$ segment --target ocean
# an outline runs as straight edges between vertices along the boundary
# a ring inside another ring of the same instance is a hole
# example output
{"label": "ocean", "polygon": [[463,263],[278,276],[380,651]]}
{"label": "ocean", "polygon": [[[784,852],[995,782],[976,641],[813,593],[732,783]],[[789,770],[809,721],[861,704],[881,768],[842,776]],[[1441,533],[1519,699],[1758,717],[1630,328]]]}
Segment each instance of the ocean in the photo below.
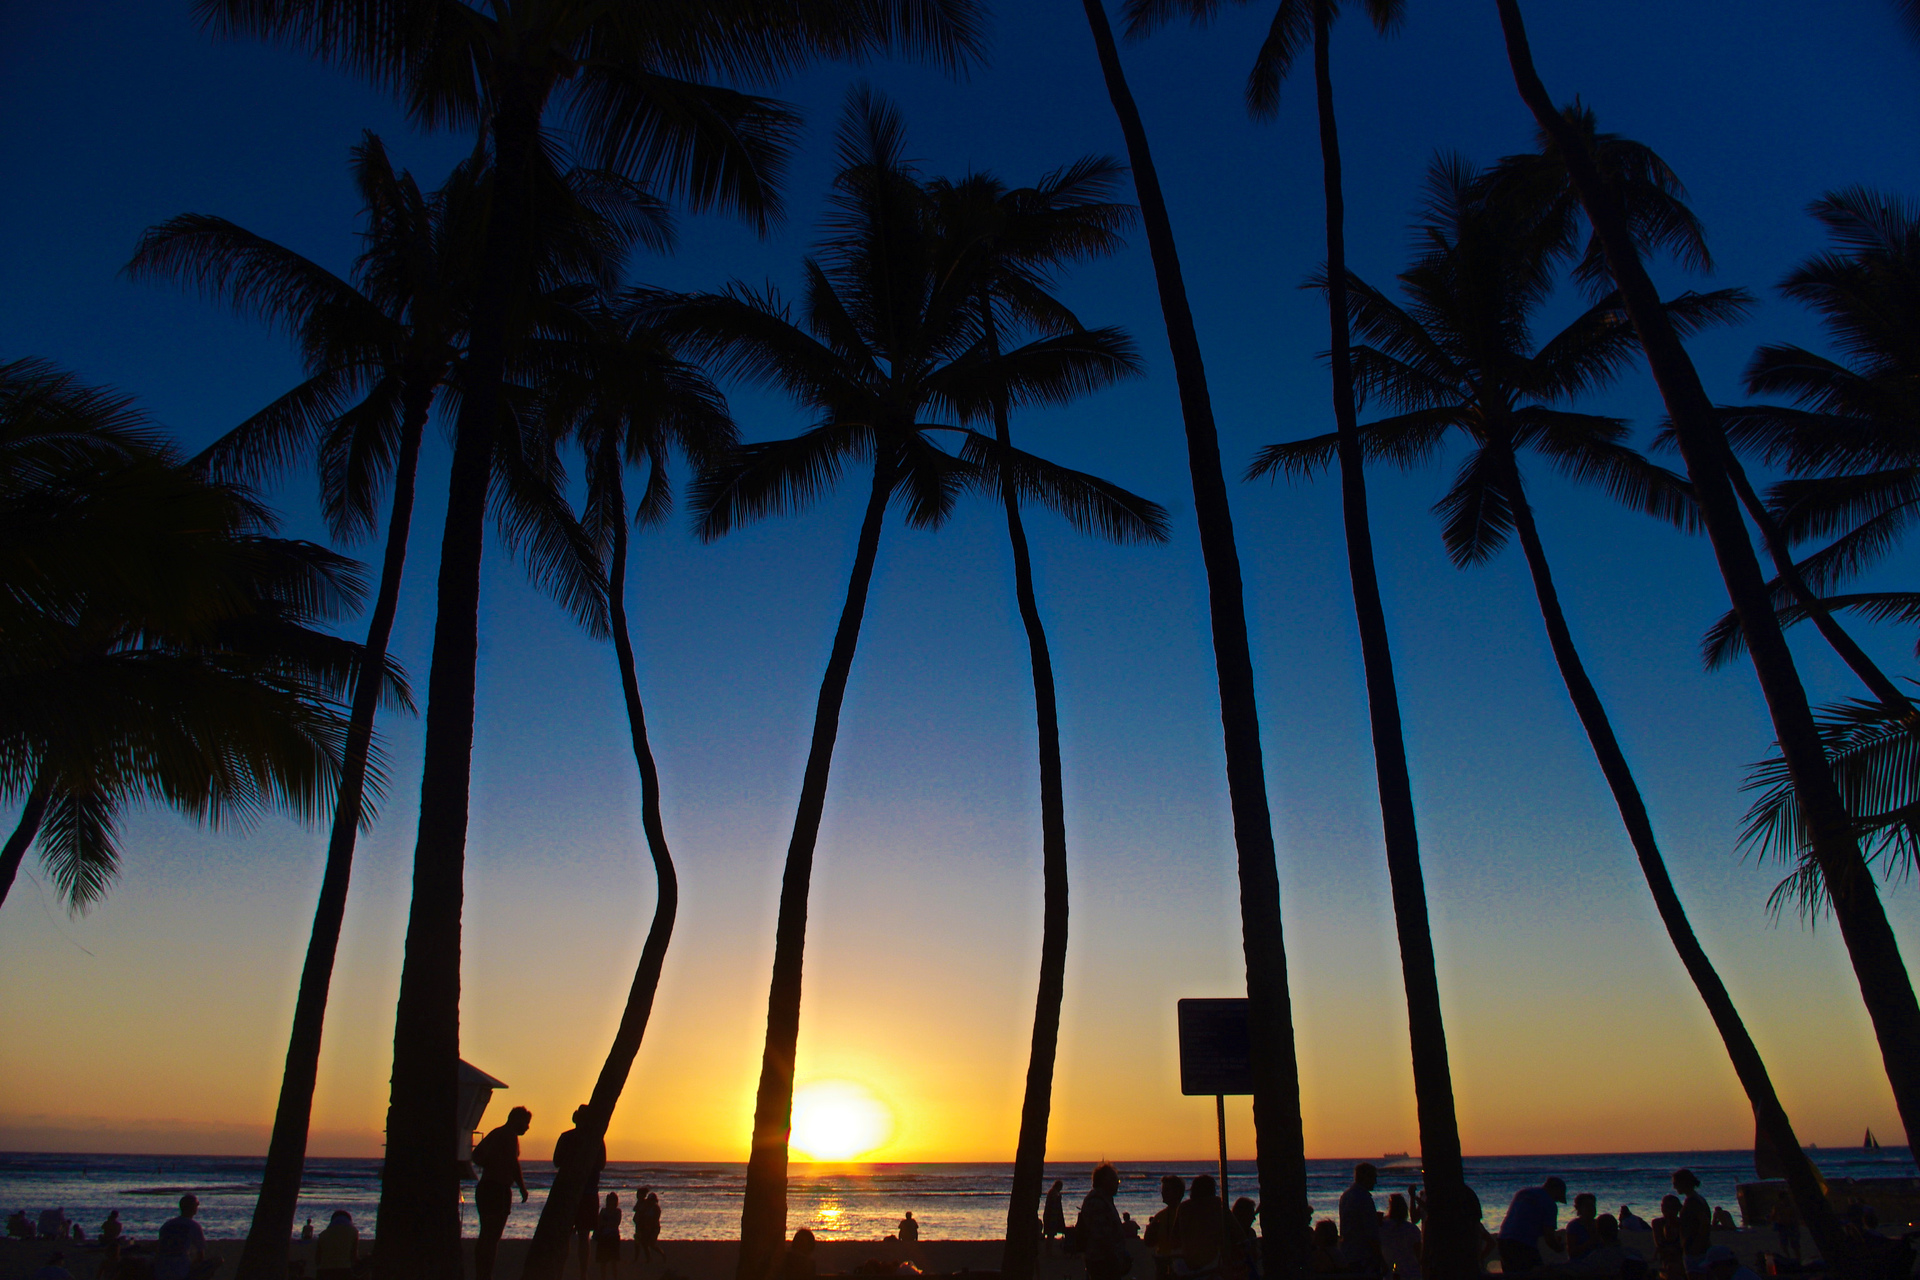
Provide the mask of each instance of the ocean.
{"label": "ocean", "polygon": [[[244,1237],[263,1165],[259,1158],[140,1155],[0,1153],[0,1212],[61,1207],[92,1234],[110,1209],[118,1208],[127,1231],[146,1239],[174,1212],[177,1199],[190,1190],[200,1199],[199,1218],[210,1238]],[[1002,1162],[792,1166],[788,1230],[807,1226],[823,1239],[881,1239],[911,1209],[925,1239],[997,1239],[1003,1235],[1011,1165]],[[1700,1176],[1707,1199],[1735,1212],[1734,1185],[1754,1177],[1750,1150],[1470,1158],[1467,1171],[1494,1227],[1514,1191],[1556,1173],[1566,1179],[1570,1194],[1593,1191],[1605,1213],[1627,1204],[1644,1217],[1655,1216],[1673,1170],[1689,1166]],[[652,1187],[662,1204],[664,1239],[737,1239],[744,1164],[610,1162],[601,1189],[619,1192],[625,1216],[635,1187]],[[372,1231],[378,1197],[377,1159],[314,1159],[308,1161],[300,1215],[323,1227],[334,1209],[347,1209],[365,1234]],[[1143,1222],[1157,1207],[1160,1175],[1216,1172],[1212,1161],[1121,1161],[1120,1208]],[[1905,1147],[1875,1150],[1822,1149],[1813,1153],[1824,1174],[1841,1177],[1912,1175],[1915,1166]],[[1351,1176],[1352,1160],[1309,1161],[1310,1194],[1316,1214],[1332,1214]],[[508,1237],[531,1236],[553,1170],[547,1162],[526,1161],[530,1202],[515,1204]],[[1048,1164],[1047,1178],[1066,1181],[1069,1222],[1088,1182],[1089,1164]],[[1377,1200],[1415,1180],[1411,1171],[1376,1158],[1382,1170]],[[1230,1192],[1234,1197],[1254,1192],[1252,1162],[1229,1163]],[[468,1183],[462,1209],[468,1235],[478,1230]]]}

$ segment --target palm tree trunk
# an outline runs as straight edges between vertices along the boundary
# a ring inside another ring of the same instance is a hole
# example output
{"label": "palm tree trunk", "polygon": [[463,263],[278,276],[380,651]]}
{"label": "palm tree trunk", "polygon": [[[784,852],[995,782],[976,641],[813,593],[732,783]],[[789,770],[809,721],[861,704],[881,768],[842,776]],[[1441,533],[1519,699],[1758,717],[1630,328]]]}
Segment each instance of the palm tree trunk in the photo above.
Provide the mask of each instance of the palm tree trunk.
{"label": "palm tree trunk", "polygon": [[1503,459],[1503,485],[1537,596],[1549,642],[1570,697],[1615,800],[1659,914],[1682,963],[1708,1009],[1753,1110],[1757,1128],[1780,1153],[1794,1207],[1825,1258],[1836,1259],[1844,1248],[1839,1224],[1826,1199],[1816,1171],[1801,1146],[1774,1089],[1764,1063],[1726,989],[1693,930],[1665,866],[1644,803],[1605,710],[1573,643],[1515,461],[1509,452]]}
{"label": "palm tree trunk", "polygon": [[460,968],[464,857],[468,818],[484,526],[512,309],[527,285],[532,162],[538,134],[537,112],[504,112],[493,121],[496,159],[493,202],[475,293],[440,559],[413,884],[396,1016],[386,1146],[375,1250],[375,1280],[461,1280],[460,1172],[457,1161]]}
{"label": "palm tree trunk", "polygon": [[1266,1274],[1285,1279],[1306,1272],[1310,1215],[1291,1003],[1277,873],[1240,568],[1205,370],[1164,198],[1140,115],[1128,86],[1102,0],[1082,0],[1108,92],[1124,136],[1151,253],[1181,403],[1201,550],[1206,570],[1225,753],[1237,856],[1255,1091],[1253,1098]]}
{"label": "palm tree trunk", "polygon": [[[616,523],[608,586],[610,618],[634,756],[642,785],[642,822],[656,875],[657,901],[622,1018],[579,1127],[593,1137],[603,1139],[644,1037],[676,918],[678,899],[677,877],[664,832],[658,772],[648,738],[624,602],[624,590],[628,553],[628,528],[623,499],[615,504],[620,517]],[[558,1167],[524,1265],[523,1280],[561,1280],[577,1208],[588,1185],[588,1170],[583,1166]]]}
{"label": "palm tree trunk", "polygon": [[[1000,1270],[1004,1280],[1033,1280],[1039,1243],[1035,1217],[1042,1190],[1068,943],[1069,889],[1057,696],[1049,647],[1034,589],[1031,559],[1011,469],[1002,468],[1000,484],[1014,566],[1017,605],[1027,637],[1034,690],[1040,785],[1044,897],[1039,983]],[[1003,395],[994,402],[996,439],[1002,450],[1012,449],[1007,401]],[[990,303],[983,300],[982,309],[989,353],[998,357],[998,340]]]}
{"label": "palm tree trunk", "polygon": [[1850,819],[1833,778],[1809,703],[1773,608],[1729,480],[1731,452],[1711,402],[1641,263],[1626,220],[1577,133],[1554,107],[1535,70],[1517,0],[1496,0],[1511,64],[1522,98],[1565,158],[1573,184],[1600,242],[1673,423],[1702,516],[1774,725],[1777,741],[1811,832],[1813,847],[1877,1037],[1910,1146],[1920,1151],[1920,1006],[1875,886],[1853,834]]}
{"label": "palm tree trunk", "polygon": [[1479,1239],[1467,1191],[1406,753],[1388,635],[1373,552],[1353,384],[1347,304],[1342,173],[1330,71],[1330,14],[1327,0],[1316,0],[1313,11],[1315,68],[1326,209],[1328,291],[1333,397],[1340,460],[1345,541],[1366,683],[1385,847],[1408,1012],[1412,1066],[1427,1202],[1427,1227],[1424,1239],[1425,1272],[1439,1280],[1463,1280],[1479,1271]]}
{"label": "palm tree trunk", "polygon": [[42,824],[50,798],[50,790],[36,779],[14,830],[0,851],[0,906],[3,906],[26,853]]}
{"label": "palm tree trunk", "polygon": [[864,614],[886,510],[897,473],[893,457],[877,456],[870,498],[862,524],[844,605],[819,693],[812,738],[782,883],[768,1010],[768,1022],[745,1187],[736,1280],[764,1280],[785,1235],[788,1149],[802,990],[802,971],[812,862],[827,791],[840,714]]}
{"label": "palm tree trunk", "polygon": [[1739,498],[1759,530],[1779,578],[1806,611],[1813,624],[1834,651],[1882,704],[1897,715],[1912,719],[1916,708],[1843,628],[1816,592],[1807,584],[1778,525],[1753,488],[1736,454],[1730,458],[1729,477]]}
{"label": "palm tree trunk", "polygon": [[237,1280],[281,1280],[286,1274],[300,1191],[329,990],[348,893],[357,834],[361,821],[368,757],[406,556],[421,441],[438,378],[408,388],[380,583],[366,637],[361,671],[354,690],[326,865],[298,993],[280,1094],[256,1208],[236,1272]]}

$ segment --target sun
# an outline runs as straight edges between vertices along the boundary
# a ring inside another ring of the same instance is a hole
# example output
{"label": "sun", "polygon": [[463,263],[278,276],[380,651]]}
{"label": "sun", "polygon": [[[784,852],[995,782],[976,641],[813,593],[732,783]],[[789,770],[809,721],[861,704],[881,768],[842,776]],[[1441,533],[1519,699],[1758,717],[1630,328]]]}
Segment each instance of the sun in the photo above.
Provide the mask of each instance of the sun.
{"label": "sun", "polygon": [[886,1102],[867,1086],[847,1079],[813,1082],[798,1089],[794,1098],[791,1146],[806,1157],[823,1161],[855,1160],[885,1144],[893,1135],[894,1117]]}

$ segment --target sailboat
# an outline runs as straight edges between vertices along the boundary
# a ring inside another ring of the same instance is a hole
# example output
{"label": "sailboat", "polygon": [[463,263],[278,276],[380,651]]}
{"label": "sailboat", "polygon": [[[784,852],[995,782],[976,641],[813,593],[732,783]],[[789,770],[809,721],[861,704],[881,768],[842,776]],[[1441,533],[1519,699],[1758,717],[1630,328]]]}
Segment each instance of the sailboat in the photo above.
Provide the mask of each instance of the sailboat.
{"label": "sailboat", "polygon": [[1863,1148],[1869,1150],[1876,1150],[1880,1149],[1881,1145],[1876,1139],[1870,1128],[1866,1128],[1864,1135],[1862,1145]]}

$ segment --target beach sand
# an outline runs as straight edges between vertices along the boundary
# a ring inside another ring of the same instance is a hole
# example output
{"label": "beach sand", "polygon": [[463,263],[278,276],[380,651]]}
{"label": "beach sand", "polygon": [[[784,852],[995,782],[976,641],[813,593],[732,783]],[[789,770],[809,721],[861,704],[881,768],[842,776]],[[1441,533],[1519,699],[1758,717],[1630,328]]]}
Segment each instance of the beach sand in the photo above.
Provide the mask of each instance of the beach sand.
{"label": "beach sand", "polygon": [[[927,1240],[915,1246],[862,1241],[821,1241],[815,1253],[821,1275],[850,1272],[868,1260],[913,1261],[927,1273],[998,1272],[1001,1242]],[[665,1263],[655,1260],[643,1272],[628,1255],[621,1263],[619,1280],[664,1280],[668,1270],[685,1280],[732,1280],[737,1244],[719,1241],[662,1241]],[[46,1243],[5,1240],[0,1241],[0,1280],[25,1280],[58,1247],[68,1255],[64,1264],[77,1280],[91,1280],[100,1256],[88,1249]],[[1771,1230],[1715,1231],[1714,1243],[1728,1245],[1750,1266],[1759,1251],[1777,1247]],[[1042,1257],[1038,1280],[1085,1280],[1080,1258],[1056,1253]],[[497,1280],[518,1280],[528,1240],[503,1240],[496,1272]],[[229,1280],[242,1241],[209,1241],[209,1252],[228,1260],[214,1280]],[[1151,1280],[1154,1270],[1150,1256],[1135,1242],[1136,1265],[1129,1280]],[[1623,1243],[1652,1258],[1651,1232],[1622,1232]],[[294,1244],[293,1259],[310,1261],[311,1246]],[[569,1263],[568,1280],[578,1275],[577,1263]],[[600,1280],[597,1265],[588,1272],[592,1280]],[[1808,1241],[1807,1257],[1818,1256]],[[470,1258],[472,1241],[463,1242]]]}

